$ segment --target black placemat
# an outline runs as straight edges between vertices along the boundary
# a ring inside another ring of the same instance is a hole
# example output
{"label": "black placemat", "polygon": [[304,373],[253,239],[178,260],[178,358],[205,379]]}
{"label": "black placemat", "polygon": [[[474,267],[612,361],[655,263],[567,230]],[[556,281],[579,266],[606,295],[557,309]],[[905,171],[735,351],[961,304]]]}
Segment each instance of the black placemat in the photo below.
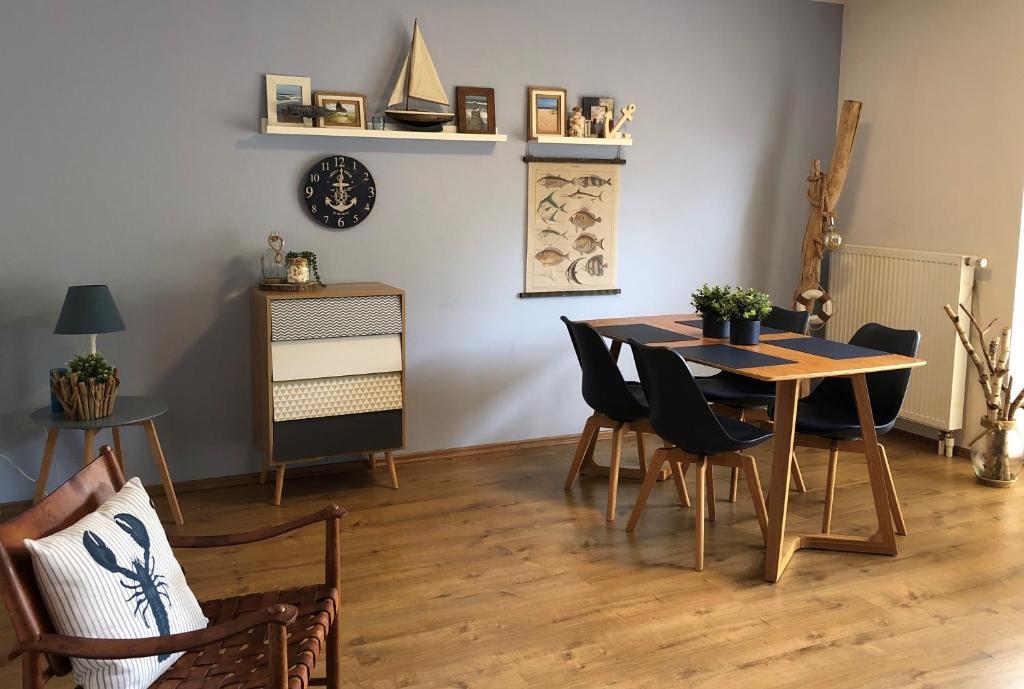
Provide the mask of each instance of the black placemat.
{"label": "black placemat", "polygon": [[712,344],[686,347],[677,347],[672,350],[689,359],[692,358],[700,361],[725,366],[729,368],[740,369],[789,364],[796,363],[786,359],[723,344]]}
{"label": "black placemat", "polygon": [[[694,320],[676,321],[676,323],[702,329],[703,324],[701,319]],[[763,323],[760,329],[761,334],[780,334],[788,331],[764,326]]]}
{"label": "black placemat", "polygon": [[883,356],[890,353],[815,337],[797,337],[770,341],[771,346],[782,347],[822,357],[836,360],[878,356]]}
{"label": "black placemat", "polygon": [[667,330],[644,324],[627,324],[623,325],[602,326],[597,328],[598,332],[605,336],[620,340],[634,339],[642,344],[646,344],[664,342],[687,341],[699,339],[695,337]]}

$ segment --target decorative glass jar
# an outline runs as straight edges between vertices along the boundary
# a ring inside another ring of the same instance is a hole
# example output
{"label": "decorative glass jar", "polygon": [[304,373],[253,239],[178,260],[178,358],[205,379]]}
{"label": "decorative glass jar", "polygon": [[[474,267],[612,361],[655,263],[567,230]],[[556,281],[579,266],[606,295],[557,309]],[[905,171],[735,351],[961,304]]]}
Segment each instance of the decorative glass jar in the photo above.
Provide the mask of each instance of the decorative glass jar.
{"label": "decorative glass jar", "polygon": [[293,284],[304,284],[309,282],[310,274],[309,261],[304,257],[299,256],[287,258],[287,282]]}
{"label": "decorative glass jar", "polygon": [[287,278],[287,267],[283,250],[284,242],[283,238],[275,232],[268,236],[268,249],[261,255],[261,266],[262,282],[267,283],[285,283]]}
{"label": "decorative glass jar", "polygon": [[1017,479],[1024,464],[1024,441],[1014,420],[993,420],[982,417],[981,424],[987,431],[975,440],[970,447],[972,462],[977,480],[984,485],[1006,488],[1013,486]]}

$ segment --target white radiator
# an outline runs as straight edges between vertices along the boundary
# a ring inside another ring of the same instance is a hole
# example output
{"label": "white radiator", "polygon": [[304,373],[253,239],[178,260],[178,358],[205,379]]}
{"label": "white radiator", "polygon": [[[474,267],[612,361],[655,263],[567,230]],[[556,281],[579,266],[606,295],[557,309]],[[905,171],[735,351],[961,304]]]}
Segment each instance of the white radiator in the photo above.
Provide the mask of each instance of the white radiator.
{"label": "white radiator", "polygon": [[967,357],[943,308],[948,303],[955,308],[958,303],[970,304],[977,258],[965,255],[894,249],[868,246],[845,245],[830,254],[828,288],[836,311],[826,326],[827,338],[846,342],[860,326],[869,322],[877,322],[894,328],[918,330],[921,334],[919,356],[927,361],[927,366],[915,370],[900,417],[945,432],[962,428]]}

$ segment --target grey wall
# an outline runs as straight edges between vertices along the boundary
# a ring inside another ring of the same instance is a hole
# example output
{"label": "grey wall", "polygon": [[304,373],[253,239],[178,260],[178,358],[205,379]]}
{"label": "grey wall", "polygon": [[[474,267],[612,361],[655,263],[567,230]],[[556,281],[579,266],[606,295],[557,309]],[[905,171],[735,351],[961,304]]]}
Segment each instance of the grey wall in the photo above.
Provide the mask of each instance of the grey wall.
{"label": "grey wall", "polygon": [[[129,331],[100,337],[100,349],[122,368],[123,393],[163,395],[173,407],[160,426],[173,477],[182,480],[255,471],[259,461],[249,447],[248,327],[245,292],[257,277],[257,259],[268,230],[280,230],[291,248],[317,251],[325,280],[382,280],[409,291],[408,390],[409,450],[433,449],[577,432],[586,412],[578,394],[578,370],[558,316],[590,317],[686,310],[690,291],[704,281],[738,281],[767,289],[784,300],[793,283],[805,213],[804,180],[808,158],[829,156],[836,108],[842,9],[806,0],[671,0],[629,3],[595,0],[582,3],[433,1],[93,0],[82,2],[41,0],[0,5],[0,380],[0,452],[35,475],[44,436],[26,420],[29,411],[47,401],[46,372],[84,346],[84,339],[51,334],[67,284],[110,283]],[[622,296],[520,300],[523,266],[525,87],[531,84],[566,86],[573,101],[583,94],[611,95],[638,106],[621,195],[619,278]],[[493,146],[401,141],[343,141],[261,136],[257,131],[264,72],[309,75],[315,88],[362,91],[379,105],[397,69],[414,15],[419,17],[444,84],[493,86],[497,93],[497,120],[510,142]],[[346,234],[328,232],[305,219],[294,192],[301,172],[317,158],[336,151],[356,156],[373,171],[381,195],[370,219]],[[27,498],[33,485],[0,462],[0,501]],[[127,431],[126,453],[131,471],[156,480],[141,437]],[[81,437],[69,434],[59,442],[57,474],[64,478],[80,463]]]}

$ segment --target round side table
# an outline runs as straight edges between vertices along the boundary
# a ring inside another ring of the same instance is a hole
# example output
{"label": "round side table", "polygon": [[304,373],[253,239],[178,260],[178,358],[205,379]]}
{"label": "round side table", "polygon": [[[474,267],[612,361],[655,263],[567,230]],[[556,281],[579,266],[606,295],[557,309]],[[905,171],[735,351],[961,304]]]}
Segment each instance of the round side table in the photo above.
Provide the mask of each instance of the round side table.
{"label": "round side table", "polygon": [[138,396],[118,396],[114,412],[107,416],[91,420],[72,420],[62,413],[53,413],[49,406],[38,409],[31,414],[31,420],[47,429],[47,437],[39,475],[34,496],[34,502],[41,500],[44,495],[58,434],[62,430],[82,430],[85,436],[83,464],[87,465],[95,459],[93,447],[97,431],[110,428],[116,453],[123,472],[124,462],[121,445],[120,428],[126,426],[140,426],[145,430],[154,461],[160,473],[162,482],[175,522],[180,525],[183,521],[179,505],[153,420],[168,410],[168,404],[159,398]]}

